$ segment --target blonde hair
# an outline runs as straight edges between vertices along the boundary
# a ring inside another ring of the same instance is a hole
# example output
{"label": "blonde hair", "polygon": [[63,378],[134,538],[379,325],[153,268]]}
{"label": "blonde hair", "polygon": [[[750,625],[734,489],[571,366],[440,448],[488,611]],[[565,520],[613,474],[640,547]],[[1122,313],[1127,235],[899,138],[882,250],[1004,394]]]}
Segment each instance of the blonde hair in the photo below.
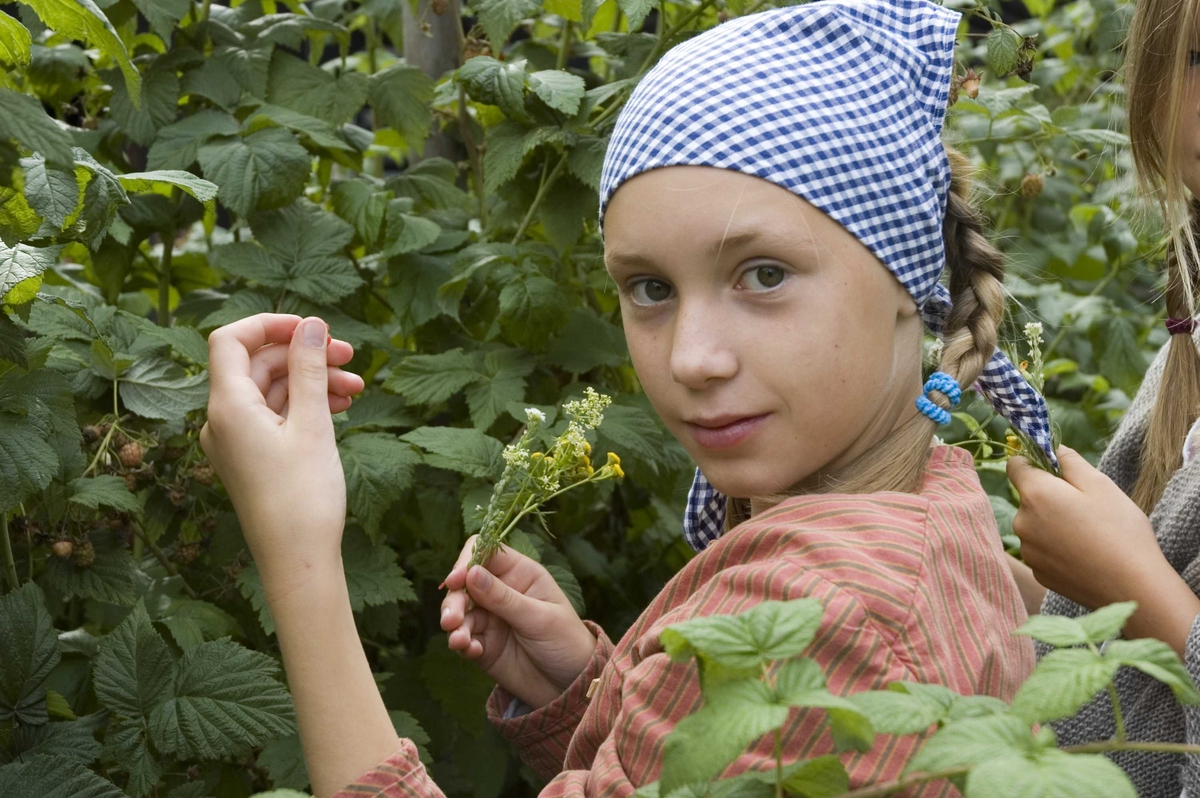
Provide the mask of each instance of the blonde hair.
{"label": "blonde hair", "polygon": [[[1184,110],[1185,86],[1200,0],[1138,0],[1125,47],[1125,88],[1127,99],[1127,125],[1140,193],[1157,201],[1170,235],[1166,259],[1166,308],[1169,317],[1184,318],[1194,316],[1197,267],[1200,262],[1197,240],[1198,207],[1181,179],[1184,154],[1178,133]],[[1190,335],[1171,335],[1161,381],[1141,451],[1138,477],[1130,496],[1146,514],[1151,512],[1172,475],[1182,464],[1182,449],[1187,433],[1200,414],[1200,357]]]}
{"label": "blonde hair", "polygon": [[[953,307],[946,324],[938,369],[954,377],[963,388],[972,385],[995,350],[1005,308],[1003,256],[984,235],[984,218],[969,198],[973,170],[967,157],[947,147],[952,175],[943,232]],[[936,424],[922,414],[915,415],[854,461],[838,470],[814,475],[782,494],[760,497],[771,504],[792,495],[815,493],[869,493],[881,491],[915,492],[920,489]],[[749,518],[750,499],[732,497],[727,501],[726,530]],[[949,399],[935,391],[928,396],[938,406],[949,409]]]}

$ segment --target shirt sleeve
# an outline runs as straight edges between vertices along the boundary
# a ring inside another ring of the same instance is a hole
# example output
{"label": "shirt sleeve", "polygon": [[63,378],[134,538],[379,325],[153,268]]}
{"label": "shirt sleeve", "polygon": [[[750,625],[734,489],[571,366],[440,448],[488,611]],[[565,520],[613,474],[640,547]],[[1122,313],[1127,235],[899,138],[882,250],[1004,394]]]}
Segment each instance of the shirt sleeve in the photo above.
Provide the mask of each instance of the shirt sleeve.
{"label": "shirt sleeve", "polygon": [[396,753],[335,794],[332,798],[362,798],[367,795],[373,798],[444,798],[444,794],[429,776],[412,741],[405,738]]}
{"label": "shirt sleeve", "polygon": [[613,645],[601,627],[589,621],[583,622],[596,637],[597,644],[591,660],[575,680],[557,699],[531,712],[513,717],[504,717],[514,697],[508,692],[497,686],[489,698],[487,709],[489,719],[501,734],[514,745],[521,759],[543,779],[549,780],[561,772],[569,744],[588,706],[592,684],[598,678],[612,656]]}

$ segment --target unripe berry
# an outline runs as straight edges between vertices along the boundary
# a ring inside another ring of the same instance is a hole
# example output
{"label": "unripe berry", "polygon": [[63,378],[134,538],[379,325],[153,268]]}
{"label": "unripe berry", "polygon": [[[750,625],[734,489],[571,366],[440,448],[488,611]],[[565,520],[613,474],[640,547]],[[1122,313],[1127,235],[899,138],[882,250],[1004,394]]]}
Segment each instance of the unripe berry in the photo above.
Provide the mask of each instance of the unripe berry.
{"label": "unripe berry", "polygon": [[127,468],[137,468],[143,463],[143,451],[141,445],[135,441],[131,441],[121,446],[118,452],[118,457],[123,466]]}
{"label": "unripe berry", "polygon": [[89,567],[94,562],[95,556],[95,550],[93,545],[90,540],[85,539],[75,546],[72,555],[73,562],[79,567]]}
{"label": "unripe berry", "polygon": [[66,540],[58,540],[51,545],[51,549],[54,555],[60,559],[65,560],[71,558],[74,548],[73,542]]}
{"label": "unripe berry", "polygon": [[1023,197],[1028,198],[1032,198],[1037,196],[1043,191],[1044,185],[1044,176],[1037,173],[1028,173],[1023,178],[1020,185],[1020,192]]}

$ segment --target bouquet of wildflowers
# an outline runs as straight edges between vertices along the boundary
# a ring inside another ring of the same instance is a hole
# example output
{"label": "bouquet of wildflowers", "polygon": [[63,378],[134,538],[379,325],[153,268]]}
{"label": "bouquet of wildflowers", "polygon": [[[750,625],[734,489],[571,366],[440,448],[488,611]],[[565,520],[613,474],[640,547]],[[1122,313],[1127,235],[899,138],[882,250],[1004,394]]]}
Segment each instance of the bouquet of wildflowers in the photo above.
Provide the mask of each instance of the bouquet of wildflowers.
{"label": "bouquet of wildflowers", "polygon": [[592,446],[586,441],[585,432],[598,427],[603,421],[604,409],[611,404],[611,398],[588,387],[584,398],[566,403],[562,408],[570,420],[564,432],[557,437],[546,452],[530,449],[546,421],[544,413],[535,408],[526,408],[527,425],[520,438],[504,450],[505,470],[494,488],[469,565],[485,564],[501,547],[509,532],[527,515],[533,514],[541,520],[543,504],[567,491],[586,484],[624,476],[618,456],[609,451],[605,465],[596,470],[591,461]]}
{"label": "bouquet of wildflowers", "polygon": [[[1022,374],[1033,388],[1041,395],[1045,380],[1043,354],[1041,348],[1043,341],[1043,326],[1039,321],[1025,324],[1024,331],[1029,348],[1029,358],[1020,362],[1019,367]],[[1041,447],[1022,431],[1010,428],[1005,439],[1010,455],[1020,455],[1026,457],[1032,465],[1045,471],[1061,476],[1060,472]]]}

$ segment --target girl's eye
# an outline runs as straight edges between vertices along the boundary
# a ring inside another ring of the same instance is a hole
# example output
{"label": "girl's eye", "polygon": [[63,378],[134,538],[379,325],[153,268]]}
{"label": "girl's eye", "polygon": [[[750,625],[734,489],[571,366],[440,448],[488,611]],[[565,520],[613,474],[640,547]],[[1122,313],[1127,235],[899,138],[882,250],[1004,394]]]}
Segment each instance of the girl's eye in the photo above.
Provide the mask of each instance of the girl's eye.
{"label": "girl's eye", "polygon": [[664,281],[655,279],[644,279],[633,283],[630,287],[630,294],[635,304],[646,306],[657,304],[671,298],[672,288],[670,284]]}
{"label": "girl's eye", "polygon": [[768,291],[778,287],[786,277],[786,272],[782,267],[773,265],[761,265],[752,268],[745,273],[742,279],[749,289],[755,291]]}
{"label": "girl's eye", "polygon": [[1194,50],[1189,50],[1188,57],[1188,66],[1195,66],[1200,65],[1200,51]]}

